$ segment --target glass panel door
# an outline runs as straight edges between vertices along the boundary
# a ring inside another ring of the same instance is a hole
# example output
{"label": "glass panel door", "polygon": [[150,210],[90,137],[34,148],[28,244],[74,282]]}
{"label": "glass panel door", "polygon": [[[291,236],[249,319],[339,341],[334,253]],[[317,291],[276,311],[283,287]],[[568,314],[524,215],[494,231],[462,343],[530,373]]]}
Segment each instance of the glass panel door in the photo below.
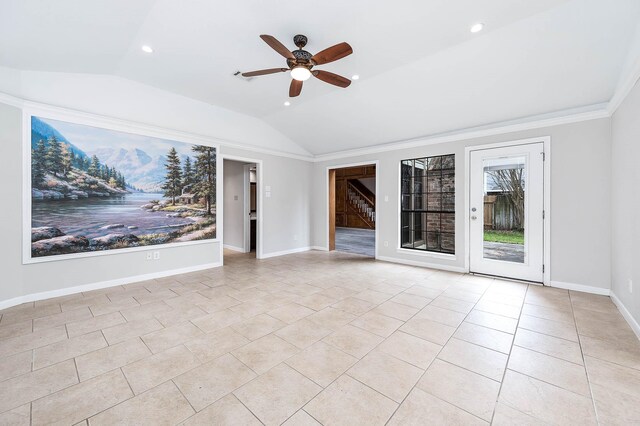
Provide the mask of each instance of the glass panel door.
{"label": "glass panel door", "polygon": [[543,142],[508,147],[471,151],[470,184],[470,242],[470,271],[479,273],[538,282],[543,282],[544,184]]}

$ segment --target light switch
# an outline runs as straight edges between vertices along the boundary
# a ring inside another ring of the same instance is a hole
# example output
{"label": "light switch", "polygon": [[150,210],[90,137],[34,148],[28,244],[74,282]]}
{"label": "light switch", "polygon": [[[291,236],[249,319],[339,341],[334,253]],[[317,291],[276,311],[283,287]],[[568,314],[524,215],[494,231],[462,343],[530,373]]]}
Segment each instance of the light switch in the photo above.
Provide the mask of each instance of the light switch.
{"label": "light switch", "polygon": [[234,200],[237,201],[238,201],[238,195],[234,195]]}
{"label": "light switch", "polygon": [[265,186],[265,192],[271,192],[271,186]]}
{"label": "light switch", "polygon": [[385,195],[384,200],[386,202],[390,201],[389,200],[389,199],[388,195]]}
{"label": "light switch", "polygon": [[271,192],[267,191],[265,194],[266,198],[270,198],[271,196]]}

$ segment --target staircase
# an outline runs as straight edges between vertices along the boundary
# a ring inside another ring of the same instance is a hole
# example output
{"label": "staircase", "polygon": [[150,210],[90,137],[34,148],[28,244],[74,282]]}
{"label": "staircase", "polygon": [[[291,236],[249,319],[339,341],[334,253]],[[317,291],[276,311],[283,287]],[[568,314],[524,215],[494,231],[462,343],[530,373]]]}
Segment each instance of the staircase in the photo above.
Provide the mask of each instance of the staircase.
{"label": "staircase", "polygon": [[347,183],[347,204],[350,210],[354,212],[370,229],[375,229],[375,196],[363,185],[357,181],[348,180]]}

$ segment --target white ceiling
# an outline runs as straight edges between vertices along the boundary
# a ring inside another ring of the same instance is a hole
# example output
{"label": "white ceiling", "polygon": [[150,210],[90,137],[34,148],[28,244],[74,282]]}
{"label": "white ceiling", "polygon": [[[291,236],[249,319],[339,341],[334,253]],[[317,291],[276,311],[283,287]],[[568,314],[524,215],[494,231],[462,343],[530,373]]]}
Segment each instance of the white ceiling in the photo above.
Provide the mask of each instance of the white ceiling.
{"label": "white ceiling", "polygon": [[[315,155],[391,142],[605,102],[611,98],[640,16],[639,0],[414,0],[292,1],[249,0],[229,2],[202,0],[1,0],[0,5],[0,65],[25,70],[112,74],[261,118]],[[359,74],[362,78],[344,90],[313,79],[305,83],[301,96],[292,100],[292,106],[284,108],[290,77],[285,73],[259,77],[247,81],[233,76],[233,72],[285,66],[284,60],[257,37],[264,33],[271,34],[293,50],[292,36],[300,32],[310,37],[306,49],[313,53],[344,40],[352,44],[354,55],[318,68],[348,76]],[[486,31],[471,35],[469,25],[484,21]],[[154,47],[154,54],[145,54],[139,49],[143,43]]]}

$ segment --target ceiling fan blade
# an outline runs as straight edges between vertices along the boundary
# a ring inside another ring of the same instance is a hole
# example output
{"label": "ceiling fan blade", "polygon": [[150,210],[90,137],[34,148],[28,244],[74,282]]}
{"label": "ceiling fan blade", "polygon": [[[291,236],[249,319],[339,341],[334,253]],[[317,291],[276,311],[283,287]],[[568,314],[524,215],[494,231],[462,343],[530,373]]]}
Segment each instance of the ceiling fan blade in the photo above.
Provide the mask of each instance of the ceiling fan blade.
{"label": "ceiling fan blade", "polygon": [[344,42],[335,45],[315,54],[311,59],[318,65],[329,63],[350,55],[353,51],[351,47],[348,43]]}
{"label": "ceiling fan blade", "polygon": [[288,59],[296,59],[292,52],[287,49],[282,43],[272,36],[268,35],[260,35],[260,39],[261,38],[272,48],[277,52],[284,57]]}
{"label": "ceiling fan blade", "polygon": [[303,83],[304,82],[294,79],[292,79],[292,80],[289,91],[289,96],[291,97],[295,97],[299,95],[300,95],[302,89]]}
{"label": "ceiling fan blade", "polygon": [[327,83],[338,86],[344,88],[348,87],[352,82],[348,79],[339,75],[326,71],[316,70],[311,73],[317,78]]}
{"label": "ceiling fan blade", "polygon": [[263,75],[289,71],[289,69],[287,68],[274,68],[270,69],[266,69],[249,72],[242,73],[243,78],[244,77],[251,77]]}

